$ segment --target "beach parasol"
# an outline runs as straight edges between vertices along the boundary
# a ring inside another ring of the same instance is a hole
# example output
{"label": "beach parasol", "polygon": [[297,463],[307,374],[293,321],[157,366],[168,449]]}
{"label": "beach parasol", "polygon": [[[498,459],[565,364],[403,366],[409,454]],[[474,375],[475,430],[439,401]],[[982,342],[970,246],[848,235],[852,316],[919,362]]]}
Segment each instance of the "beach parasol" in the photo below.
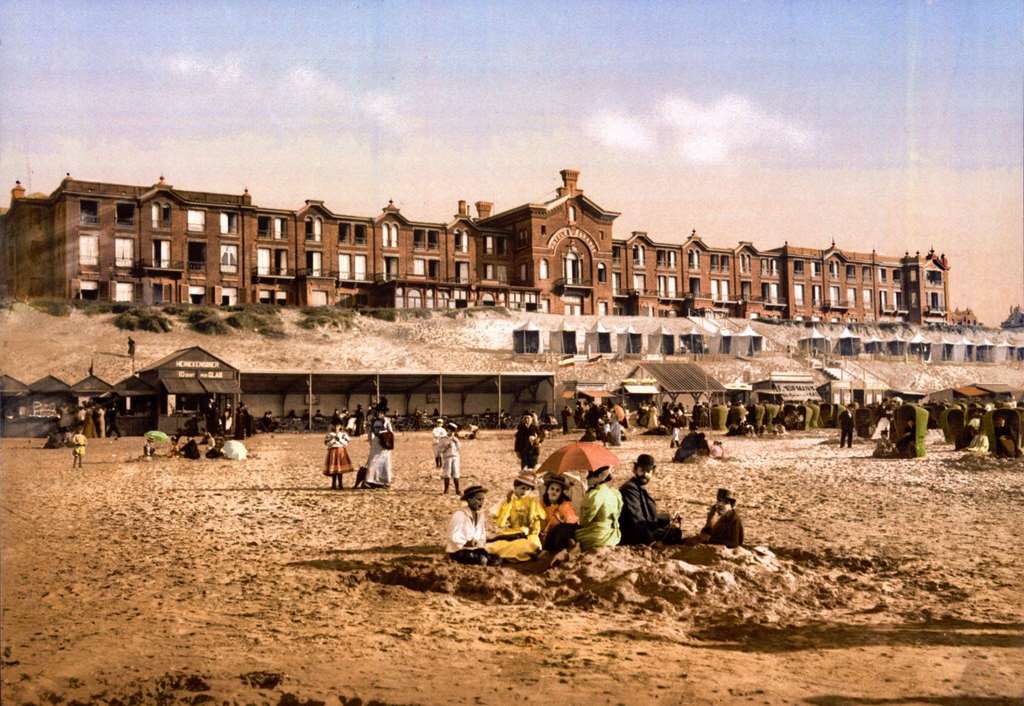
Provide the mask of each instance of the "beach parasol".
{"label": "beach parasol", "polygon": [[144,435],[145,438],[155,443],[169,443],[170,439],[166,433],[157,430],[147,431]]}
{"label": "beach parasol", "polygon": [[615,466],[621,461],[605,447],[597,443],[581,442],[574,442],[555,451],[542,463],[538,470],[542,473],[552,473],[558,475],[568,471],[594,470],[606,466]]}

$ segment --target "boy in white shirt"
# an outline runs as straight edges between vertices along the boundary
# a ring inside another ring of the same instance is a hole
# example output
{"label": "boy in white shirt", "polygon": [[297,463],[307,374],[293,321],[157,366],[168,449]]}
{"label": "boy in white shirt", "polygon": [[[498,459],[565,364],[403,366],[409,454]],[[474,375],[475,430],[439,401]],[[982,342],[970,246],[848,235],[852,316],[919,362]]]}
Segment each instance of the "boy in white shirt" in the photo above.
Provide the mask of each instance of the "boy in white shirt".
{"label": "boy in white shirt", "polygon": [[482,509],[486,490],[481,486],[475,485],[468,488],[461,496],[467,507],[458,509],[452,516],[448,526],[445,549],[450,560],[460,563],[478,565],[500,565],[501,558],[490,554],[486,551],[486,519]]}
{"label": "boy in white shirt", "polygon": [[432,430],[432,443],[435,460],[435,468],[442,469],[442,446],[444,441],[448,435],[444,425],[444,419],[438,418],[435,423],[435,427]]}
{"label": "boy in white shirt", "polygon": [[449,422],[447,433],[440,441],[440,451],[442,478],[444,485],[443,494],[447,494],[450,484],[453,483],[456,494],[460,493],[459,481],[460,477],[460,440],[458,436],[458,425]]}

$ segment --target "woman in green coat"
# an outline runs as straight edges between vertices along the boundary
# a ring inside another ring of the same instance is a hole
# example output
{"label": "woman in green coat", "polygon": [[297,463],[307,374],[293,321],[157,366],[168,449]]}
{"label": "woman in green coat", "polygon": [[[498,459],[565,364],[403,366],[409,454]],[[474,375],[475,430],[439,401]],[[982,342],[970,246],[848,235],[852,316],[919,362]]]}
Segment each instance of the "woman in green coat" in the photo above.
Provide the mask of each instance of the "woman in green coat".
{"label": "woman in green coat", "polygon": [[589,489],[585,497],[579,516],[580,526],[575,535],[582,549],[592,549],[600,547],[618,545],[621,538],[619,519],[623,504],[622,497],[618,490],[608,485],[612,478],[611,468],[606,466],[588,473],[587,480]]}

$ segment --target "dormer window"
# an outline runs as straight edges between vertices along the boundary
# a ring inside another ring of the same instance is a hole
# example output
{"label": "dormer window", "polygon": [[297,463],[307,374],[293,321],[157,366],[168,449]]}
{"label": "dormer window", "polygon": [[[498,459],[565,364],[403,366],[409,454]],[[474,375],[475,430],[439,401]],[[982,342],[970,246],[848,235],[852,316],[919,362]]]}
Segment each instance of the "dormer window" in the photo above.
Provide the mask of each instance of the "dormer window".
{"label": "dormer window", "polygon": [[305,236],[307,240],[318,242],[322,240],[322,219],[318,217],[307,217],[305,220]]}
{"label": "dormer window", "polygon": [[688,254],[688,269],[696,271],[700,269],[700,252],[696,249],[690,249],[687,254]]}
{"label": "dormer window", "polygon": [[153,228],[169,228],[171,224],[171,209],[169,205],[161,203],[151,203],[151,222]]}

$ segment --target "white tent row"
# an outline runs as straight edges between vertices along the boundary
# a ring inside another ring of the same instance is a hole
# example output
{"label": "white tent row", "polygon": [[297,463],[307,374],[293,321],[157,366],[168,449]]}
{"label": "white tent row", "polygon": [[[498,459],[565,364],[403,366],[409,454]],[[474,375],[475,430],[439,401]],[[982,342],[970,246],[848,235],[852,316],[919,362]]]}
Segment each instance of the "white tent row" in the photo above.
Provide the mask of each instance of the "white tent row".
{"label": "white tent row", "polygon": [[562,320],[556,328],[545,331],[535,322],[527,322],[513,330],[513,351],[518,354],[554,353],[566,355],[595,355],[599,354],[640,355],[649,354],[664,355],[719,354],[742,356],[756,355],[764,350],[764,337],[749,324],[737,332],[721,327],[710,330],[705,326],[703,330],[686,319],[669,324],[661,323],[656,329],[638,330],[644,322],[632,323],[623,328],[612,328],[599,320],[588,328],[574,322]]}

